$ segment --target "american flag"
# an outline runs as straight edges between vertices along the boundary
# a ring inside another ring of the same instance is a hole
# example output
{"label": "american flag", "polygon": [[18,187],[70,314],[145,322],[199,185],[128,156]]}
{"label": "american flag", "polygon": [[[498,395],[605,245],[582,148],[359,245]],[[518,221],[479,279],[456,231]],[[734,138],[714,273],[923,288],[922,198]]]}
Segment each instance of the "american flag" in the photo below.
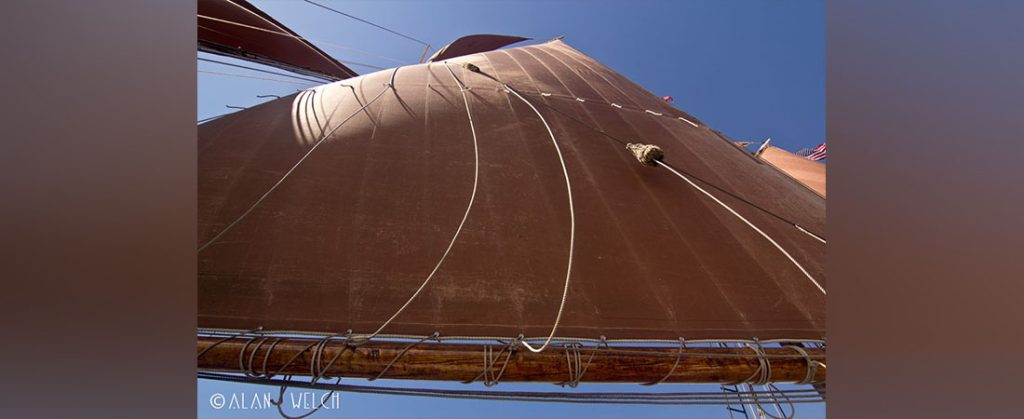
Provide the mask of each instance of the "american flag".
{"label": "american flag", "polygon": [[826,145],[827,144],[823,143],[813,148],[806,148],[799,151],[796,154],[802,155],[811,160],[818,161],[823,160],[827,158],[827,150]]}

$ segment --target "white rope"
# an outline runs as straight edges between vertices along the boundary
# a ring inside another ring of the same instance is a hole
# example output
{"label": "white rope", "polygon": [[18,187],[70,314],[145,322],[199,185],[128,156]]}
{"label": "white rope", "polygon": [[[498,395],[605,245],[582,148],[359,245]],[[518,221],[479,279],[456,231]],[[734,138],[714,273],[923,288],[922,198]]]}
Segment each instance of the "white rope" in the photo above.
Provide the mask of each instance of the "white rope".
{"label": "white rope", "polygon": [[467,96],[465,92],[466,88],[457,78],[445,62],[446,67],[453,78],[459,85],[464,102],[471,130],[474,149],[474,173],[472,193],[470,199],[460,223],[445,251],[433,269],[419,287],[407,301],[386,321],[373,333],[363,338],[369,339],[375,337],[382,331],[410,305],[430,282],[445,260],[464,226],[474,202],[478,187],[479,169],[479,158],[477,137],[468,102]]}
{"label": "white rope", "polygon": [[[329,137],[339,128],[355,116],[363,111],[381,97],[390,87],[386,87],[375,97],[365,105],[347,117],[329,132],[323,135],[288,171],[243,213],[220,232],[202,246],[198,248],[197,253],[201,252],[210,245],[216,241],[223,235],[248,215],[265,199],[293,172]],[[396,74],[400,67],[395,69]]]}
{"label": "white rope", "polygon": [[658,164],[672,172],[685,181],[690,185],[710,198],[741,220],[761,235],[770,242],[796,266],[823,294],[826,294],[825,289],[780,245],[776,241],[730,207],[714,196],[668,165],[663,162],[658,160],[653,160]]}
{"label": "white rope", "polygon": [[260,80],[273,81],[283,83],[298,84],[296,85],[308,86],[311,82],[301,82],[290,80],[286,80],[264,77],[240,74],[236,73],[218,72],[213,71],[197,70],[197,73],[216,75],[223,76],[227,76]]}
{"label": "white rope", "polygon": [[523,340],[522,345],[532,352],[540,352],[548,346],[554,337],[562,317],[569,288],[572,265],[574,247],[575,229],[575,218],[571,186],[565,163],[561,152],[554,135],[550,127],[540,112],[527,100],[512,88],[506,84],[502,83],[507,92],[511,92],[513,94],[530,107],[542,121],[550,136],[558,156],[565,179],[570,213],[570,238],[568,262],[563,293],[556,318],[549,335],[543,344],[538,348],[534,348]]}
{"label": "white rope", "polygon": [[826,240],[807,230],[798,225],[794,224],[794,227],[808,235],[816,239],[822,243],[826,243]]}
{"label": "white rope", "polygon": [[681,117],[676,117],[679,119],[688,123],[694,127],[698,127],[698,125],[697,124],[692,122],[685,118]]}

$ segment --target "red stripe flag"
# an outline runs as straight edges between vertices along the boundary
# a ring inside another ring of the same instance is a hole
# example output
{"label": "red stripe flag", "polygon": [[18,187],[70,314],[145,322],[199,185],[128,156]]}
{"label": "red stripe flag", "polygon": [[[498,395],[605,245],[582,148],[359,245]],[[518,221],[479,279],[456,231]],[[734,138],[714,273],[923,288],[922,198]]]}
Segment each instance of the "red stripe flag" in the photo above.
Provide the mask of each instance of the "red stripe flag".
{"label": "red stripe flag", "polygon": [[811,154],[809,154],[806,158],[816,161],[822,160],[827,158],[827,151],[826,144],[822,143],[814,148]]}
{"label": "red stripe flag", "polygon": [[667,102],[672,102],[675,100],[670,96],[664,96],[662,99]]}

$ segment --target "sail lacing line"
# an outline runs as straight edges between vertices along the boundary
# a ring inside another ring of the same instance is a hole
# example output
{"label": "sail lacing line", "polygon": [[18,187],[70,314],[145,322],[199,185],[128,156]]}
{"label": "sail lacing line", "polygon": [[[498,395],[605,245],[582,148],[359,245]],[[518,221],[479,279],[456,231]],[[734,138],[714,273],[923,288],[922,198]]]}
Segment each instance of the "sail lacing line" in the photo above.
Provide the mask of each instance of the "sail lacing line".
{"label": "sail lacing line", "polygon": [[202,246],[198,248],[197,253],[201,252],[217,240],[253,211],[260,204],[280,185],[328,138],[341,127],[346,123],[371,105],[384,95],[389,89],[393,89],[394,78],[397,72],[402,67],[396,67],[392,74],[391,83],[387,84],[386,87],[371,100],[347,117],[336,126],[328,132],[324,133],[318,141],[275,183],[245,211],[227,226]]}
{"label": "sail lacing line", "polygon": [[473,206],[477,192],[479,177],[479,159],[478,140],[468,102],[468,98],[465,92],[466,88],[457,78],[445,61],[445,65],[452,77],[459,85],[462,96],[463,97],[472,136],[474,153],[474,169],[473,186],[470,198],[462,218],[447,247],[435,266],[418,288],[401,307],[374,332],[360,338],[370,339],[378,335],[413,302],[433,278],[436,273],[444,262],[461,232]]}
{"label": "sail lacing line", "polygon": [[[577,342],[563,345],[565,352],[569,379],[565,382],[559,384],[563,387],[568,386],[571,388],[577,388],[585,373],[591,364],[598,351],[596,350],[592,351],[586,363],[582,363],[581,351],[582,345]],[[606,338],[602,335],[601,340],[602,345],[595,349],[603,348],[608,349]]]}
{"label": "sail lacing line", "polygon": [[[656,116],[667,116],[663,113],[651,110],[627,106],[623,106],[617,103],[602,101],[597,99],[593,99],[578,97],[571,95],[544,92],[522,91],[525,94],[538,94],[543,97],[550,97],[572,99],[582,103],[591,102],[607,104],[618,109],[622,109],[634,111],[641,111]],[[685,122],[696,128],[701,126],[681,116],[677,116],[674,118]]]}
{"label": "sail lacing line", "polygon": [[[796,266],[823,294],[827,294],[825,289],[806,271],[803,266],[772,238],[744,217],[713,195],[662,161],[658,158],[654,158],[657,154],[648,154],[646,162],[642,156],[638,155],[638,159],[647,164],[652,163],[664,167],[710,198],[764,237]],[[558,146],[550,127],[537,109],[514,89],[507,84],[497,80],[490,76],[482,73],[479,68],[472,64],[468,63],[464,65],[471,70],[492,79],[505,87],[505,91],[511,93],[530,106],[541,119],[548,131],[557,150]],[[555,325],[556,329],[561,316],[569,286],[569,276],[567,272],[565,290]],[[572,196],[568,176],[560,150],[559,155],[569,192],[570,211],[572,211]],[[546,347],[556,331],[552,329],[552,334],[539,349],[535,349],[525,342],[523,343],[530,351],[538,352]],[[569,266],[571,271],[573,238],[570,239],[570,257]],[[575,225],[574,213],[572,219],[572,229],[574,237]],[[661,113],[645,110],[649,114],[661,116]],[[794,223],[790,223],[800,230],[806,231]],[[613,138],[602,130],[598,130],[610,138]],[[825,241],[818,237],[819,241]],[[649,153],[653,150],[647,149]]]}
{"label": "sail lacing line", "polygon": [[[488,341],[505,342],[511,339],[516,340],[542,340],[544,337],[525,337],[521,335],[514,337],[453,335],[449,336],[394,334],[385,334],[381,333],[376,338],[387,339],[417,340],[427,338],[440,342],[451,341],[466,341],[477,342]],[[337,334],[333,332],[324,332],[292,330],[265,330],[261,328],[253,330],[214,328],[197,328],[198,332],[205,335],[226,336],[230,339],[252,333],[259,333],[265,335],[283,336],[287,335],[321,337]],[[696,345],[729,343],[736,344],[752,344],[759,342],[764,345],[773,344],[781,345],[796,342],[810,345],[814,347],[821,348],[825,343],[825,339],[787,338],[757,339],[687,339],[688,343]],[[675,339],[630,339],[567,337],[556,336],[553,340],[564,343],[573,342],[587,343],[644,344],[667,344],[676,345],[682,337]],[[352,341],[357,340],[358,334],[353,334]],[[780,357],[789,359],[797,355]]]}
{"label": "sail lacing line", "polygon": [[431,338],[436,339],[439,337],[439,332],[436,332],[430,336],[427,336],[417,341],[412,343],[406,347],[397,355],[379,372],[377,376],[368,379],[368,381],[374,381],[383,377],[386,372],[400,359],[407,353],[416,346]]}
{"label": "sail lacing line", "polygon": [[[338,337],[339,335],[326,336],[321,340],[309,346],[295,354],[278,372],[284,371],[285,367],[293,362],[302,354],[313,347],[312,359],[310,366],[310,373],[311,377],[310,385],[316,385],[322,378],[328,378],[327,373],[330,369],[345,351],[350,348],[348,341],[351,336],[351,329],[344,335],[345,343],[342,347],[328,363],[326,366],[321,366],[321,362],[324,350],[332,338]],[[283,418],[290,419],[301,419],[309,416],[315,413],[325,406],[327,400],[337,391],[337,387],[340,383],[342,377],[338,376],[333,386],[334,386],[327,395],[321,398],[321,402],[318,406],[307,412],[298,416],[291,416],[285,413],[283,409],[284,395],[288,387],[292,377],[288,374],[280,385],[278,401],[271,400],[270,403],[276,406],[278,412]]]}
{"label": "sail lacing line", "polygon": [[[483,384],[487,387],[492,387],[498,384],[500,380],[507,368],[518,342],[514,340],[496,354],[493,353],[493,349],[491,345],[485,345],[483,349],[483,368],[482,372],[473,378],[462,382],[464,384],[470,384],[482,378],[483,378]],[[507,352],[501,368],[495,375],[494,371],[494,367],[501,355]]]}
{"label": "sail lacing line", "polygon": [[[710,183],[702,179],[697,178],[699,181],[733,197],[766,214],[785,222],[790,225],[798,229],[819,241],[825,244],[825,239],[818,235],[805,229],[797,224],[783,217],[746,200],[734,194],[723,188]],[[545,102],[541,102],[541,104],[556,112],[560,113],[567,118],[576,122],[601,134],[609,139],[617,142],[623,145],[629,144],[609,134],[600,128],[593,126],[559,110]],[[530,94],[538,94],[544,97],[550,97],[571,99],[576,97],[571,95],[524,91],[521,93]],[[620,105],[616,103],[602,102],[616,108],[634,111],[643,111],[649,114],[655,114],[655,112],[644,109]],[[700,126],[683,117],[679,116],[674,118],[683,121],[691,125],[696,128]],[[591,99],[587,99],[587,101],[600,102],[599,100]],[[671,116],[661,115],[664,117],[671,118]],[[485,74],[482,74],[487,77],[491,77]]]}
{"label": "sail lacing line", "polygon": [[667,164],[659,160],[654,160],[655,164],[660,165],[678,176],[691,186],[710,198],[753,229],[767,240],[794,264],[823,294],[826,294],[826,290],[807,272],[805,268],[771,237],[733,209],[713,195]]}
{"label": "sail lacing line", "polygon": [[[665,340],[653,340],[613,339],[555,338],[558,343],[599,343],[595,347],[581,346],[577,349],[582,352],[604,352],[615,355],[637,355],[671,357],[677,357],[679,354],[667,353],[653,353],[649,351],[641,351],[633,350],[628,347],[612,347],[607,344],[616,343],[634,344],[641,343],[673,343],[677,344],[685,339],[683,337],[673,341]],[[698,340],[684,340],[689,344],[699,345],[708,344],[736,344],[750,346],[758,343],[762,345],[775,344],[783,345],[787,343],[800,342],[812,345],[820,345],[821,341],[815,340],[786,339],[754,340],[726,339],[702,339]],[[452,341],[476,341],[487,340],[504,344],[510,340],[506,338],[476,338],[461,336],[441,337],[435,335],[415,337],[422,343],[427,340],[434,340],[439,342]],[[748,358],[749,355],[734,353],[702,352],[695,350],[688,350],[682,356],[713,358]],[[246,332],[229,335],[216,341],[200,352],[197,358],[201,357],[212,348],[232,339],[247,337]],[[805,358],[798,354],[770,354],[762,351],[759,356],[765,359],[786,359]],[[355,346],[366,341],[350,331],[346,343],[350,346]],[[407,336],[383,335],[376,336],[380,339],[412,339]],[[513,346],[526,338],[520,337],[512,339]],[[337,334],[318,334],[319,337],[337,337]],[[260,336],[276,334],[278,332],[258,332]],[[820,359],[824,356],[810,355],[810,359]],[[821,368],[826,368],[824,363],[817,361]],[[532,340],[539,340],[542,338],[528,338]],[[220,334],[205,332],[214,335]],[[314,346],[310,345],[306,350]]]}
{"label": "sail lacing line", "polygon": [[680,345],[677,354],[675,362],[665,376],[658,380],[642,384],[646,386],[651,386],[663,383],[673,375],[679,364],[682,358],[684,349],[686,349],[686,340],[683,338],[679,338]]}

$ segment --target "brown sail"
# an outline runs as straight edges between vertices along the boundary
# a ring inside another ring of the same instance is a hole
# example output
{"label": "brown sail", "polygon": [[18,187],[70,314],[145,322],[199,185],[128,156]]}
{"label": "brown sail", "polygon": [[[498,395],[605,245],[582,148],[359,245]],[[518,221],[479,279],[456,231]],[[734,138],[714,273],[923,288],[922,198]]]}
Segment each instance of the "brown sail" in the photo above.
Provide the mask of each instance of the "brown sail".
{"label": "brown sail", "polygon": [[514,36],[486,34],[475,34],[461,37],[437,51],[437,52],[427,60],[431,62],[439,61],[472,54],[494,50],[505,46],[524,41],[529,40],[529,38]]}
{"label": "brown sail", "polygon": [[205,52],[237,58],[277,67],[299,73],[335,80],[339,80],[357,76],[355,72],[322,51],[305,39],[245,0],[198,0],[197,6],[198,50]]}
{"label": "brown sail", "polygon": [[769,145],[762,150],[758,157],[775,167],[817,193],[824,197],[826,196],[826,165]]}
{"label": "brown sail", "polygon": [[[382,333],[482,337],[548,336],[556,324],[568,271],[570,280],[556,335],[562,337],[625,339],[822,339],[825,328],[824,244],[794,226],[822,236],[826,205],[821,197],[735,147],[692,116],[679,111],[627,79],[562,42],[552,42],[383,71],[319,87],[232,114],[199,127],[199,326],[203,328],[263,329],[334,333],[372,333],[398,312]],[[663,160],[758,228],[763,235],[669,171],[639,164],[624,143],[654,144],[665,151]],[[525,102],[515,97],[502,83],[524,96]],[[468,86],[465,104],[458,83]],[[436,267],[429,283],[411,299]]]}

